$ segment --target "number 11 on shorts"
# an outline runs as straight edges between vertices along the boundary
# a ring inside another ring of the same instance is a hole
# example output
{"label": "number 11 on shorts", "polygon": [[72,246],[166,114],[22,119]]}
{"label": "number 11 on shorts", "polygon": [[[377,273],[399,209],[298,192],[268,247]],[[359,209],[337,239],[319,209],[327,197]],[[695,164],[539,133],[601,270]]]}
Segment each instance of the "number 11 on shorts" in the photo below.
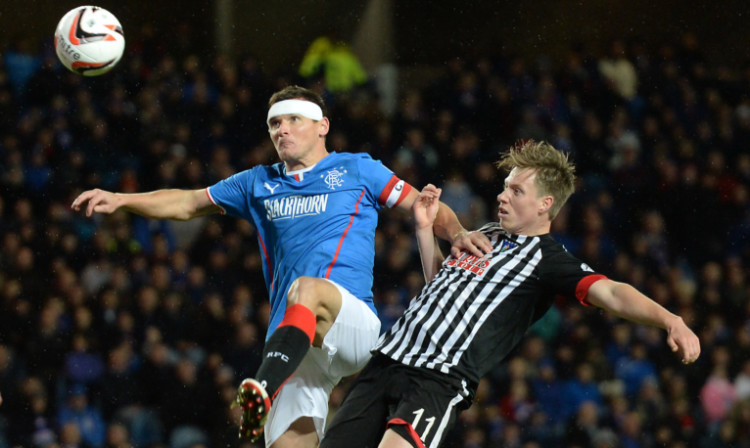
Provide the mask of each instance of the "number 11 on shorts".
{"label": "number 11 on shorts", "polygon": [[[427,423],[426,427],[420,437],[420,438],[425,441],[434,423],[436,418],[434,416],[424,419]],[[424,408],[422,408],[412,413],[415,415],[412,426],[416,432],[419,423],[424,413]]]}

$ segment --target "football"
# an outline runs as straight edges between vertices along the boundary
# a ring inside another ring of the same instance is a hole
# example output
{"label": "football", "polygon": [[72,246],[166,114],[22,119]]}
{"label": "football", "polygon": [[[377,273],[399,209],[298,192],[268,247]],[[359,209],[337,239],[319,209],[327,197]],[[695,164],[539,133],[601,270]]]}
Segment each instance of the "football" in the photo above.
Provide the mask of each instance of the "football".
{"label": "football", "polygon": [[64,66],[75,73],[85,76],[97,76],[108,72],[116,65],[123,55],[125,44],[124,34],[119,20],[111,13],[105,9],[94,6],[81,6],[71,10],[62,17],[56,29],[54,42],[56,54]]}

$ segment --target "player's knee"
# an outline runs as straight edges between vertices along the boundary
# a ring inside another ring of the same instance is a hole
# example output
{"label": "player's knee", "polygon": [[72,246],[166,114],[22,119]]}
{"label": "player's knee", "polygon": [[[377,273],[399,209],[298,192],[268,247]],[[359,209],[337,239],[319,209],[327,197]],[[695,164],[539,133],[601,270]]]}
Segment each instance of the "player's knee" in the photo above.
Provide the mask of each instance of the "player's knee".
{"label": "player's knee", "polygon": [[287,295],[287,306],[290,306],[300,304],[312,310],[314,310],[319,305],[321,300],[320,295],[318,292],[317,283],[321,280],[310,277],[302,276],[294,280],[291,285]]}

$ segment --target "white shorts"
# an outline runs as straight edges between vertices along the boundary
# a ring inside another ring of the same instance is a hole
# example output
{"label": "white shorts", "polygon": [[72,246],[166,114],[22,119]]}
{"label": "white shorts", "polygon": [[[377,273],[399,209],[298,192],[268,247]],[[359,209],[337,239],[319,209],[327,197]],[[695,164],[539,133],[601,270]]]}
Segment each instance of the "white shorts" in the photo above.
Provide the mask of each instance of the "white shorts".
{"label": "white shorts", "polygon": [[342,295],[342,305],[338,315],[323,341],[322,348],[311,347],[300,365],[279,391],[271,409],[265,427],[266,447],[270,447],[289,427],[292,423],[302,417],[312,417],[320,441],[322,439],[328,414],[329,397],[334,387],[343,377],[352,375],[360,370],[371,357],[370,351],[379,339],[380,321],[374,312],[364,303],[338,284],[332,282]]}

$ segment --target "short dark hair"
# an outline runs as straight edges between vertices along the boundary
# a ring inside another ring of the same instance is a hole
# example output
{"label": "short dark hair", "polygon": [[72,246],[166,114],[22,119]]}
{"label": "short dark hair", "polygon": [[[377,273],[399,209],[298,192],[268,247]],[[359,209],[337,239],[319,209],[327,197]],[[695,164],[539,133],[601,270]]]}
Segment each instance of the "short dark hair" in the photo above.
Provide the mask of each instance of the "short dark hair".
{"label": "short dark hair", "polygon": [[321,108],[324,117],[327,116],[327,109],[321,96],[315,92],[306,88],[296,85],[290,85],[276,92],[270,97],[268,105],[269,109],[274,104],[281,101],[293,99],[303,99],[312,102]]}

